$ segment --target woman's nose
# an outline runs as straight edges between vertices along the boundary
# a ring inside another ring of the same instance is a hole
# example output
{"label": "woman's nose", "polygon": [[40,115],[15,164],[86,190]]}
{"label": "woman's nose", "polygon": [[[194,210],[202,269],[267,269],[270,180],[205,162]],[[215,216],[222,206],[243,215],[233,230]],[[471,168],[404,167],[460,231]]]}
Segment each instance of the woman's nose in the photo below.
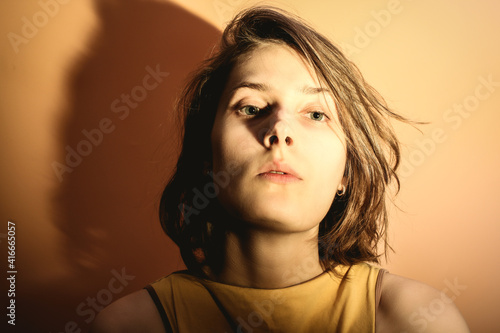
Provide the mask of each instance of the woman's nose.
{"label": "woman's nose", "polygon": [[292,136],[290,125],[283,119],[276,119],[272,121],[271,126],[267,129],[263,139],[264,146],[269,149],[274,145],[282,145],[291,146],[294,142]]}

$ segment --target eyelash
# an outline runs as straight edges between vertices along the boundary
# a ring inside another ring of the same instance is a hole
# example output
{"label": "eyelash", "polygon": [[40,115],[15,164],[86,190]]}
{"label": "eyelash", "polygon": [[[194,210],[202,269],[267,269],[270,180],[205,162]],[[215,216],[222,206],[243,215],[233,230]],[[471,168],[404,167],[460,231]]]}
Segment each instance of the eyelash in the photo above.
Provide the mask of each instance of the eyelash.
{"label": "eyelash", "polygon": [[318,114],[322,116],[321,120],[319,120],[311,118],[311,120],[315,120],[316,122],[316,120],[320,122],[325,118],[328,120],[330,119],[327,114],[321,111],[311,111],[306,113],[310,114],[308,115]]}
{"label": "eyelash", "polygon": [[[244,116],[249,117],[255,117],[260,115],[265,112],[269,109],[269,106],[267,106],[263,108],[258,107],[254,105],[245,105],[237,110],[238,112]],[[246,108],[250,108],[257,109],[256,113],[254,114],[249,114],[246,112],[245,111]]]}
{"label": "eyelash", "polygon": [[[263,108],[258,107],[254,105],[246,105],[236,110],[244,116],[249,117],[255,117],[260,115],[264,112],[265,112],[269,109],[269,105]],[[310,111],[306,114],[311,115],[310,119],[314,121],[323,122],[325,117],[327,121],[331,119],[330,118],[325,112],[319,111]],[[248,108],[251,108],[256,109],[254,114],[249,114],[244,110]],[[312,118],[313,113],[314,114],[319,114],[322,118],[319,120]]]}
{"label": "eyelash", "polygon": [[[259,114],[261,110],[259,107],[251,105],[247,105],[245,106],[244,106],[237,111],[239,111],[245,115],[250,116],[254,116]],[[248,108],[250,108],[254,109],[255,114],[250,114],[244,111]]]}

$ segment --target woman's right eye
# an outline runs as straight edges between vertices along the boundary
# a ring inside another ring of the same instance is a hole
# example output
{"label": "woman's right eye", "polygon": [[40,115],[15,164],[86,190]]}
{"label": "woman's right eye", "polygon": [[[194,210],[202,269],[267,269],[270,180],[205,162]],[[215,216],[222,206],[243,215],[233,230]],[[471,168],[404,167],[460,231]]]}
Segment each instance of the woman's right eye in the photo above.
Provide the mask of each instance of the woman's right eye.
{"label": "woman's right eye", "polygon": [[261,110],[260,108],[252,105],[249,105],[242,107],[239,111],[245,115],[250,116],[255,116],[259,114]]}

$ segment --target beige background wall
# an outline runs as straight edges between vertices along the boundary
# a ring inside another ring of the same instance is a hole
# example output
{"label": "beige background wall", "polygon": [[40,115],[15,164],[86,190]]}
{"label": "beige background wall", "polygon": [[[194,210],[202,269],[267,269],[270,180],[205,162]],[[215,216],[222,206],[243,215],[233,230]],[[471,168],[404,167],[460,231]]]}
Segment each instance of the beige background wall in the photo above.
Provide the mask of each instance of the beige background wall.
{"label": "beige background wall", "polygon": [[[156,216],[157,198],[172,169],[177,150],[176,129],[172,124],[171,105],[188,72],[206,56],[224,24],[236,11],[256,1],[228,0],[155,1],[125,0],[121,1],[61,0],[22,1],[5,0],[0,3],[0,199],[0,243],[3,277],[6,271],[7,221],[16,222],[16,327],[26,332],[85,332],[97,311],[105,304],[183,266],[176,249],[161,232]],[[405,145],[402,189],[396,202],[403,211],[393,211],[390,235],[395,252],[384,265],[391,272],[421,280],[456,297],[456,302],[474,332],[497,332],[500,328],[496,315],[500,302],[498,255],[500,251],[500,218],[498,197],[500,161],[500,43],[498,39],[500,2],[491,0],[426,0],[320,1],[258,2],[277,5],[301,15],[342,47],[360,67],[367,80],[385,96],[390,105],[411,118],[432,122],[421,127],[422,133],[408,127],[396,127]],[[65,161],[69,150],[81,151],[85,155]],[[429,305],[430,317],[440,309],[438,302]],[[5,276],[2,283],[2,302],[7,302]],[[93,133],[93,144],[84,134]],[[418,313],[413,320],[427,318]]]}

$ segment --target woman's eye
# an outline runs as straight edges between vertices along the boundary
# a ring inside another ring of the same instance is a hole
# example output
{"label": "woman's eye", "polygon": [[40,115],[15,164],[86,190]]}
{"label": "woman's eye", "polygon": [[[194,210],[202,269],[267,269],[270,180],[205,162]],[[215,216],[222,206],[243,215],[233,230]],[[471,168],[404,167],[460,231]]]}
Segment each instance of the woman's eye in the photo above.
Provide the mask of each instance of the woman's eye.
{"label": "woman's eye", "polygon": [[311,119],[316,121],[320,121],[324,120],[325,116],[326,115],[322,112],[318,111],[312,111],[314,112],[309,112],[309,115]]}
{"label": "woman's eye", "polygon": [[253,116],[258,115],[261,110],[260,108],[255,106],[249,105],[247,105],[240,109],[240,110],[244,115]]}

